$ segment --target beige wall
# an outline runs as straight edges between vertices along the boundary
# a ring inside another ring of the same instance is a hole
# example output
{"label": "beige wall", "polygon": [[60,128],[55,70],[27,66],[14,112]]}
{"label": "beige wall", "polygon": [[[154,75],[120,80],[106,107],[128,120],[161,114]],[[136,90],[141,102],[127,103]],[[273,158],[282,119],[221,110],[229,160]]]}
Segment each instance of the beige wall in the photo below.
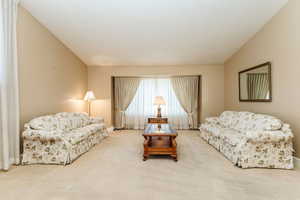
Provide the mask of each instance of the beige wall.
{"label": "beige wall", "polygon": [[[257,34],[242,48],[230,59],[225,64],[225,109],[230,110],[245,110],[274,115],[291,124],[293,130],[295,135],[294,143],[297,151],[296,155],[300,158],[300,88],[299,90],[300,82],[300,11],[300,0],[290,0],[288,4]],[[238,95],[238,72],[244,69],[266,62],[271,60],[272,64],[273,98],[273,103],[245,103],[239,102]]]}
{"label": "beige wall", "polygon": [[51,113],[63,111],[86,111],[86,105],[81,101],[75,101],[70,99],[82,98],[87,88],[87,67],[68,49],[59,41],[44,27],[33,18],[24,8],[20,7],[19,12],[18,24],[17,28],[18,34],[18,45],[19,67],[20,91],[21,119],[21,127],[26,122],[34,117]]}
{"label": "beige wall", "polygon": [[93,102],[92,107],[93,116],[104,116],[107,123],[111,125],[111,76],[137,76],[154,75],[152,76],[161,75],[202,75],[202,110],[201,115],[202,121],[205,117],[219,115],[224,109],[224,65],[191,65],[189,66],[120,66],[92,66],[88,67],[89,89],[94,91],[98,101]]}

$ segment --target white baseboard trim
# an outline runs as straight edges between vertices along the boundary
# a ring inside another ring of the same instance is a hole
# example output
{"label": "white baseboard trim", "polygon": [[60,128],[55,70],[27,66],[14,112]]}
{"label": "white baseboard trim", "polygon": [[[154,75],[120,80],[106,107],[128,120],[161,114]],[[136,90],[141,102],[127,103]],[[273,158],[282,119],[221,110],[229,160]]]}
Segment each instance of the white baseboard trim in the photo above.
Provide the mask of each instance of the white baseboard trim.
{"label": "white baseboard trim", "polygon": [[294,168],[296,169],[300,169],[300,158],[294,157]]}
{"label": "white baseboard trim", "polygon": [[114,130],[114,127],[108,127],[107,130],[110,135]]}

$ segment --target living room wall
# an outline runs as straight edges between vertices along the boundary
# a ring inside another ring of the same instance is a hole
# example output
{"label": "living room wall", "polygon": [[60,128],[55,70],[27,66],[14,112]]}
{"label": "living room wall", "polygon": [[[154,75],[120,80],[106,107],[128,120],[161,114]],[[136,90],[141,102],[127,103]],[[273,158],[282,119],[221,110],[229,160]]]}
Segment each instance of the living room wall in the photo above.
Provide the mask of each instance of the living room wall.
{"label": "living room wall", "polygon": [[[286,6],[258,33],[249,41],[231,58],[225,64],[225,110],[244,110],[274,115],[290,124],[295,135],[294,142],[294,146],[296,150],[296,156],[300,158],[300,91],[299,93],[300,80],[299,76],[300,72],[300,61],[299,57],[300,47],[300,0],[290,0]],[[269,103],[249,103],[239,102],[238,87],[238,72],[244,69],[266,62],[267,61],[272,61],[273,102]]]}
{"label": "living room wall", "polygon": [[86,111],[86,106],[84,102],[75,100],[82,98],[87,89],[87,68],[85,64],[58,40],[27,11],[23,8],[19,6],[19,13],[17,29],[18,37],[19,74],[20,86],[20,95],[21,129],[24,123],[37,116],[64,111]]}
{"label": "living room wall", "polygon": [[202,75],[202,101],[201,118],[202,120],[210,116],[215,116],[221,113],[224,109],[224,65],[186,65],[184,66],[88,66],[88,83],[89,89],[94,91],[95,95],[98,100],[92,103],[92,114],[95,116],[104,116],[105,120],[108,125],[111,125],[111,99],[112,95],[111,86],[111,76],[157,76],[162,75],[166,76],[179,75]]}

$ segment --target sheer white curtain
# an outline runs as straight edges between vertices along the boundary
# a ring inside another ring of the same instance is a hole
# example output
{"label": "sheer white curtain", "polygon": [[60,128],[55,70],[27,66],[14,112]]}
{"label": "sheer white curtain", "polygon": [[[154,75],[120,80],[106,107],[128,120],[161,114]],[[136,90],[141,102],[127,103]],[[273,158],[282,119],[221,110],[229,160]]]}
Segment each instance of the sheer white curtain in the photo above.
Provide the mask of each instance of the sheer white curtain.
{"label": "sheer white curtain", "polygon": [[20,159],[19,124],[19,112],[18,79],[17,52],[16,34],[17,12],[19,0],[1,0],[0,7],[0,170],[8,170],[11,164],[18,164]]}
{"label": "sheer white curtain", "polygon": [[144,129],[147,122],[148,117],[156,115],[157,107],[153,106],[155,96],[162,96],[166,102],[166,106],[161,106],[162,110],[162,115],[168,117],[169,123],[173,125],[173,128],[178,129],[189,129],[188,116],[181,106],[173,90],[170,79],[165,78],[153,79],[147,78],[140,81],[140,85],[137,91],[135,96],[126,111],[126,128],[131,129]]}

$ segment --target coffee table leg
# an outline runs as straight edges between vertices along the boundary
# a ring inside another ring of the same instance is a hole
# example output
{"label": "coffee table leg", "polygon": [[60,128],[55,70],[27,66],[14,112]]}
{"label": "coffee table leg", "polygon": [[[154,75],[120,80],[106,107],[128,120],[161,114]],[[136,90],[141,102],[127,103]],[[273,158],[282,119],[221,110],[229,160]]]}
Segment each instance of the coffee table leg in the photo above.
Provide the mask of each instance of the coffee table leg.
{"label": "coffee table leg", "polygon": [[177,156],[178,155],[171,155],[171,156],[174,160],[175,161],[177,162],[178,161]]}
{"label": "coffee table leg", "polygon": [[178,161],[177,156],[177,144],[175,138],[177,137],[171,137],[171,143],[173,150],[172,155],[171,155],[175,162],[176,161],[177,162]]}
{"label": "coffee table leg", "polygon": [[143,161],[146,161],[149,155],[148,154],[148,147],[150,144],[152,138],[150,137],[145,137],[144,146],[144,147]]}
{"label": "coffee table leg", "polygon": [[143,161],[146,161],[147,159],[147,157],[145,155],[143,158]]}

